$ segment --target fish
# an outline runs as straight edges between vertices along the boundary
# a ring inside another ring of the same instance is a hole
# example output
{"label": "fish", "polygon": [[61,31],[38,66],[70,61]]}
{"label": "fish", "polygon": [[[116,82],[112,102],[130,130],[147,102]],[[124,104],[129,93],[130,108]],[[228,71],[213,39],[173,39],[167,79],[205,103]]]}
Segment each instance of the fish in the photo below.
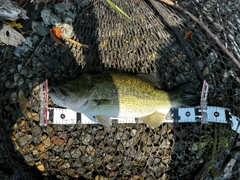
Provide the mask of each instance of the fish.
{"label": "fish", "polygon": [[153,128],[160,126],[163,122],[171,107],[190,106],[198,100],[194,94],[196,91],[190,90],[192,94],[186,95],[184,91],[188,89],[184,85],[172,91],[167,92],[156,87],[151,79],[152,78],[145,78],[137,75],[117,72],[109,72],[107,73],[84,74],[74,79],[70,80],[64,85],[56,85],[50,86],[49,96],[50,96],[54,104],[63,107],[68,108],[76,112],[81,113],[89,117],[94,117],[102,124],[107,127],[112,125],[110,118],[124,118],[137,117],[150,127]]}

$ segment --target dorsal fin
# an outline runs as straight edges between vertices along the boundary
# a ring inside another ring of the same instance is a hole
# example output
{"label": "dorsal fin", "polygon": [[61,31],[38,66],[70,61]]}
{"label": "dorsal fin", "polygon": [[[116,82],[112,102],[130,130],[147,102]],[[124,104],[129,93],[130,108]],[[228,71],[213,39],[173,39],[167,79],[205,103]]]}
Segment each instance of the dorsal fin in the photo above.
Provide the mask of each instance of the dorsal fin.
{"label": "dorsal fin", "polygon": [[137,74],[137,76],[145,80],[150,83],[154,86],[159,88],[159,80],[156,73],[150,73],[148,74]]}

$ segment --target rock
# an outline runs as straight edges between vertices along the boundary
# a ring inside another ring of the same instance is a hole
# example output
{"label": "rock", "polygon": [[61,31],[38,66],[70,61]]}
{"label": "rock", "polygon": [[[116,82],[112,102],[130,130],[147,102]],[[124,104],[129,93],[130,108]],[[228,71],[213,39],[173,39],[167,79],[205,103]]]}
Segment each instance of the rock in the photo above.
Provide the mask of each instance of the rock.
{"label": "rock", "polygon": [[41,11],[41,16],[43,20],[43,22],[47,25],[56,25],[56,24],[61,22],[61,19],[55,14],[50,10],[49,9],[45,9]]}
{"label": "rock", "polygon": [[40,156],[41,159],[48,159],[49,158],[48,151],[41,153]]}
{"label": "rock", "polygon": [[61,3],[56,3],[54,7],[54,11],[57,16],[61,18],[61,21],[58,22],[70,23],[74,22],[76,14],[76,7],[69,1],[64,1]]}
{"label": "rock", "polygon": [[43,144],[39,144],[37,147],[38,151],[43,152],[47,151],[46,150],[46,149]]}
{"label": "rock", "polygon": [[88,147],[87,145],[86,152],[87,153],[92,156],[96,155],[95,154],[95,148],[94,147],[89,145]]}
{"label": "rock", "polygon": [[46,149],[50,148],[52,146],[51,141],[49,137],[45,135],[43,135],[41,139],[42,141],[42,143]]}
{"label": "rock", "polygon": [[60,167],[59,166],[60,170],[69,168],[70,166],[69,162],[68,161],[64,161],[64,162]]}
{"label": "rock", "polygon": [[26,134],[25,135],[20,138],[19,137],[19,142],[20,146],[24,146],[31,143],[33,139],[32,136],[33,135]]}
{"label": "rock", "polygon": [[49,28],[46,26],[45,25],[43,22],[35,21],[33,21],[31,25],[32,29],[37,35],[42,36],[47,36],[49,33]]}
{"label": "rock", "polygon": [[35,164],[33,156],[30,154],[26,155],[24,157],[25,161],[29,164],[27,165],[33,166]]}
{"label": "rock", "polygon": [[49,125],[46,127],[46,132],[50,137],[54,135],[55,133],[53,128]]}
{"label": "rock", "polygon": [[68,159],[72,156],[70,155],[69,151],[65,151],[67,152],[64,152],[62,157]]}
{"label": "rock", "polygon": [[71,149],[70,152],[71,157],[76,159],[80,157],[81,156],[81,152],[78,148],[76,149]]}
{"label": "rock", "polygon": [[27,40],[22,45],[17,47],[14,52],[14,56],[15,55],[18,57],[24,56],[30,49],[34,48],[39,39],[39,36],[35,35],[31,35],[33,36],[29,36],[25,39]]}
{"label": "rock", "polygon": [[32,153],[34,156],[39,154],[38,150],[33,150]]}
{"label": "rock", "polygon": [[39,171],[45,171],[45,168],[41,161],[36,162],[35,164],[37,167]]}
{"label": "rock", "polygon": [[27,119],[32,120],[38,122],[39,122],[40,119],[38,113],[27,111],[25,115]]}
{"label": "rock", "polygon": [[5,1],[1,1],[0,8],[0,21],[6,21],[11,20],[9,21],[14,21],[21,18],[24,19],[28,19],[27,15],[26,17],[27,11],[25,10],[17,4],[18,3],[11,0],[3,0]]}

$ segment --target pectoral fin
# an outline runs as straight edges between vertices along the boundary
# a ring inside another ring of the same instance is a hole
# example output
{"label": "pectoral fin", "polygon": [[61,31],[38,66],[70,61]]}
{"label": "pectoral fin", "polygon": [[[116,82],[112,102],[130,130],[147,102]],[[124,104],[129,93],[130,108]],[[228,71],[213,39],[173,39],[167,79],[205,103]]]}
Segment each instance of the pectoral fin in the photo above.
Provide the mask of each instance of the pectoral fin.
{"label": "pectoral fin", "polygon": [[93,99],[93,100],[96,104],[96,105],[100,106],[98,105],[106,105],[110,103],[111,101],[108,99]]}
{"label": "pectoral fin", "polygon": [[111,119],[110,121],[110,117],[102,115],[96,115],[95,118],[103,125],[107,127],[111,126],[112,124]]}
{"label": "pectoral fin", "polygon": [[140,119],[150,127],[153,128],[160,126],[160,125],[164,120],[166,115],[163,114],[155,111],[155,112],[149,115],[144,117],[140,117]]}

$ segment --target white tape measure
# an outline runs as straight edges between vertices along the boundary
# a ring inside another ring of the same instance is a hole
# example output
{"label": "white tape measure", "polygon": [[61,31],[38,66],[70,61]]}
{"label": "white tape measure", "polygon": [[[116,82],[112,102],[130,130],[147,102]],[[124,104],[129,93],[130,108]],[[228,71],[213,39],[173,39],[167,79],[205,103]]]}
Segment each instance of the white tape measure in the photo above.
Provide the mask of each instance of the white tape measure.
{"label": "white tape measure", "polygon": [[[49,114],[48,112],[47,123],[50,124],[99,124],[97,120],[92,117],[85,116],[84,114],[73,111],[69,109],[57,108],[48,108]],[[239,127],[240,123],[240,119],[235,116],[233,116],[227,108],[218,107],[214,106],[208,106],[204,111],[204,123],[222,123],[231,124],[232,129],[240,134],[240,129]],[[164,122],[171,123],[187,123],[191,122],[192,123],[201,122],[202,117],[202,113],[201,106],[186,108],[171,108],[165,118]],[[112,124],[133,123],[144,123],[139,119],[134,117],[132,118],[111,118]]]}

